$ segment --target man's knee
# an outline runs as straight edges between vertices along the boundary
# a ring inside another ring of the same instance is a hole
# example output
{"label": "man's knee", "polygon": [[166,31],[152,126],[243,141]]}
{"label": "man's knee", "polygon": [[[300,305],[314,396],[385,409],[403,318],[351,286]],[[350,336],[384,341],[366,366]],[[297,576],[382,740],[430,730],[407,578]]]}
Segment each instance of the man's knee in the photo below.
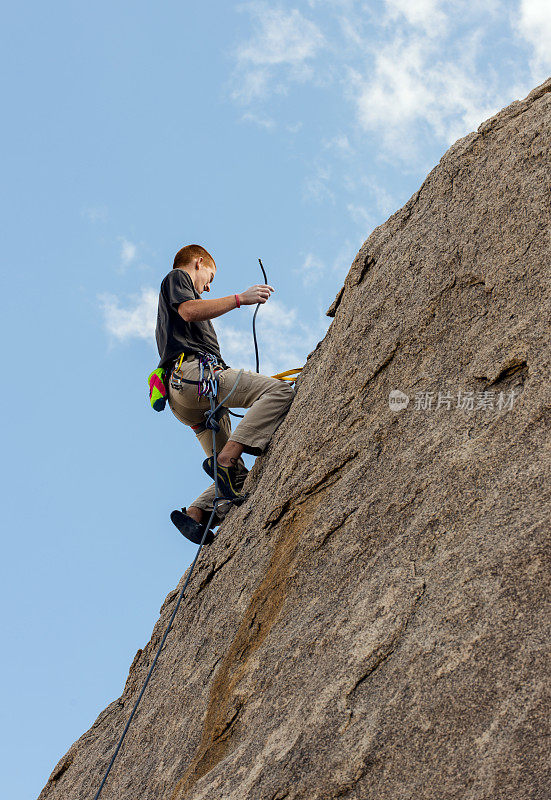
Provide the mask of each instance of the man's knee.
{"label": "man's knee", "polygon": [[278,393],[281,397],[283,402],[288,406],[290,406],[295,396],[296,392],[294,388],[288,383],[284,381],[277,381],[282,385],[278,389]]}

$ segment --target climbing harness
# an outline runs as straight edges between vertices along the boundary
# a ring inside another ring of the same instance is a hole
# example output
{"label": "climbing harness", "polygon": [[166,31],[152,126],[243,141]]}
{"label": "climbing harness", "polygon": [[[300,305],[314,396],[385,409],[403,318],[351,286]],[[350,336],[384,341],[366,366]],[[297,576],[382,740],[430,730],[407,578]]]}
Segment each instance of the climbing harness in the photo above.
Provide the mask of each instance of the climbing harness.
{"label": "climbing harness", "polygon": [[[244,416],[230,411],[224,404],[236,389],[243,373],[241,368],[231,389],[224,399],[217,404],[216,400],[219,392],[218,374],[223,368],[216,357],[209,353],[200,353],[199,358],[199,381],[184,379],[180,372],[185,353],[181,353],[170,375],[171,386],[175,389],[180,389],[183,383],[197,385],[198,397],[208,397],[210,408],[205,414],[205,420],[200,430],[212,429],[212,444],[213,464],[217,464],[216,441],[216,434],[220,429],[219,421],[227,412],[240,417]],[[145,680],[95,796],[94,800],[98,799],[122,745],[128,730],[147,687],[184,596],[208,533],[216,515],[218,503],[222,502],[241,503],[244,497],[232,500],[219,497],[218,472],[214,468],[213,473],[215,489],[212,512],[204,528],[203,534],[186,579],[178,596],[176,604]],[[163,410],[166,399],[165,370],[155,370],[149,377],[151,405],[157,410]],[[302,367],[280,373],[271,377],[294,383],[297,379]],[[253,318],[253,336],[256,359],[256,372],[259,373],[259,355],[255,324],[257,314],[261,304],[258,303]],[[268,281],[261,259],[258,259],[266,285]],[[192,426],[197,433],[200,426]]]}
{"label": "climbing harness", "polygon": [[[180,390],[183,383],[196,385],[198,390],[198,399],[205,396],[209,396],[212,392],[216,398],[219,391],[218,377],[217,373],[223,370],[216,357],[209,353],[202,353],[198,355],[199,363],[199,381],[184,379],[181,373],[181,366],[186,353],[182,353],[176,363],[171,373],[170,384],[176,390]],[[217,422],[227,413],[240,417],[245,416],[233,412],[223,405],[237,387],[244,370],[240,370],[236,380],[230,392],[214,409],[205,414],[206,418],[205,422],[190,426],[196,434],[210,428],[213,419]],[[215,430],[220,431],[219,425]]]}
{"label": "climbing harness", "polygon": [[199,381],[184,379],[181,373],[181,368],[186,352],[182,352],[172,370],[170,378],[171,387],[177,390],[181,389],[183,383],[191,384],[197,386],[198,394],[198,399],[207,396],[212,390],[216,395],[217,387],[217,379],[216,370],[220,371],[224,368],[218,363],[218,359],[215,355],[205,352],[198,354],[199,362]]}

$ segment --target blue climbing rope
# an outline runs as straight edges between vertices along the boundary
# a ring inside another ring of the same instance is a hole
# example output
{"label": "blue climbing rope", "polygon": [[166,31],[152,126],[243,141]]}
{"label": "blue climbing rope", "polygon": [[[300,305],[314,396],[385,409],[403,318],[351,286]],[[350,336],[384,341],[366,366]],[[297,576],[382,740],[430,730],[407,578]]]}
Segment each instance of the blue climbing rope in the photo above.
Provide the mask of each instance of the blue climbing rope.
{"label": "blue climbing rope", "polygon": [[[226,502],[228,498],[219,498],[219,491],[217,470],[214,469],[215,496],[213,500],[213,508],[208,521],[205,526],[202,538],[186,579],[179,594],[175,607],[139,694],[98,789],[93,800],[98,800],[130,726],[153,673],[159,657],[178,611],[202,549],[208,532],[214,520],[219,502]],[[216,356],[204,352],[200,357],[200,372],[198,386],[198,397],[208,396],[210,403],[210,411],[205,413],[205,426],[212,430],[212,442],[213,464],[217,463],[216,442],[216,433],[219,428],[215,415],[237,387],[243,371],[240,371],[232,388],[226,397],[217,406],[216,401],[219,387],[216,371],[219,366]],[[261,304],[259,302],[253,317],[253,335],[256,357],[256,372],[259,373],[259,358],[255,324],[256,316]],[[260,265],[267,285],[267,277],[260,258]]]}

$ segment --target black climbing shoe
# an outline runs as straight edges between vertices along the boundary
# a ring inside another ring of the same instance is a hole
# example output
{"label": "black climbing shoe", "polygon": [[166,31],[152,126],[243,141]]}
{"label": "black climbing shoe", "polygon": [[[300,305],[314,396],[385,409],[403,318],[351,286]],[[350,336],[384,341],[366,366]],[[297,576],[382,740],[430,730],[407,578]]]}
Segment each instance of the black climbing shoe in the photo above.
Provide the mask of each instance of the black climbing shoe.
{"label": "black climbing shoe", "polygon": [[[170,516],[171,520],[178,529],[182,535],[195,544],[200,544],[203,536],[205,526],[200,524],[184,512],[187,510],[185,508],[180,511],[174,510]],[[205,538],[204,545],[211,544],[214,539],[214,534],[210,528]]]}
{"label": "black climbing shoe", "polygon": [[[221,466],[217,461],[217,474],[220,497],[230,500],[238,504],[245,500],[248,495],[239,493],[238,486],[243,484],[244,476],[234,467]],[[203,470],[214,480],[213,458],[212,456],[203,461]]]}

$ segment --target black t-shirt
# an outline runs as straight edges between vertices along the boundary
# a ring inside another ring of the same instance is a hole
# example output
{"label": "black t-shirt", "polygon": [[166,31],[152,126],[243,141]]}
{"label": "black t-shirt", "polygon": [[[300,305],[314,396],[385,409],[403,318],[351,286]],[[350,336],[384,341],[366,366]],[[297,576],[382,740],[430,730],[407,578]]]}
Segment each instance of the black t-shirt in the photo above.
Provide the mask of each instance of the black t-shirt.
{"label": "black t-shirt", "polygon": [[186,300],[202,299],[200,295],[195,289],[190,275],[184,270],[180,268],[174,268],[163,280],[160,288],[156,329],[156,340],[160,358],[159,367],[165,367],[183,352],[187,353],[194,353],[207,352],[215,355],[223,365],[227,366],[221,356],[218,340],[211,320],[188,322],[183,319],[178,312],[179,305]]}

